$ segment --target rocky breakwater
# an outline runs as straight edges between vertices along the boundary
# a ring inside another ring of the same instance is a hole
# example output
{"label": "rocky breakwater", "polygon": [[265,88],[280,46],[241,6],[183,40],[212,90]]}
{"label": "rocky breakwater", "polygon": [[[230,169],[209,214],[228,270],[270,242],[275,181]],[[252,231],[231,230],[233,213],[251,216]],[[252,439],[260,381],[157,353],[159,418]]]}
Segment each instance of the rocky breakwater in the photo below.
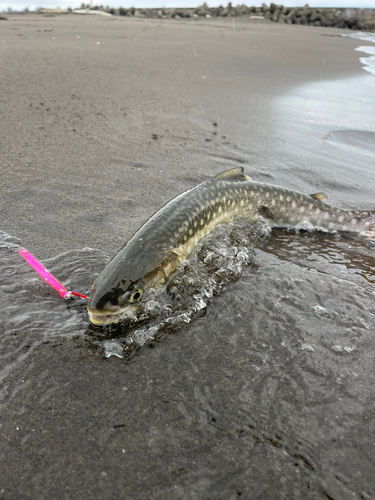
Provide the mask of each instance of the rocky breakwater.
{"label": "rocky breakwater", "polygon": [[[287,7],[272,3],[268,6],[264,2],[261,7],[241,5],[233,6],[231,2],[225,7],[221,6],[217,7],[209,7],[206,3],[196,8],[165,8],[147,9],[125,8],[121,7],[117,9],[101,6],[91,7],[91,10],[101,10],[114,15],[149,18],[172,18],[176,19],[189,18],[229,17],[246,16],[257,18],[262,17],[270,21],[289,24],[344,28],[356,30],[364,30],[375,31],[375,9],[359,9],[311,8],[307,4],[302,7]],[[89,5],[82,4],[81,9],[89,8]]]}
{"label": "rocky breakwater", "polygon": [[356,30],[375,30],[375,9],[357,9],[311,8],[307,5],[300,7],[285,7],[282,5],[278,5],[271,3],[269,7],[264,3],[261,8],[264,18],[268,19],[274,22],[278,22],[290,24],[295,24],[317,26],[329,27],[348,28]]}

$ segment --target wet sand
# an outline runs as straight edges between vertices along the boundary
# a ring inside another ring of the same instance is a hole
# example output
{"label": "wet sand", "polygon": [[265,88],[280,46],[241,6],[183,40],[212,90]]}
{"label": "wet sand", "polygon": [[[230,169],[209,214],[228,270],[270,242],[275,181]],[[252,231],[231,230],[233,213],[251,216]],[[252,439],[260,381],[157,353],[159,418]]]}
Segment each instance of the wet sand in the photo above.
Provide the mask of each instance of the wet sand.
{"label": "wet sand", "polygon": [[[344,208],[373,208],[374,191],[372,135],[375,131],[371,110],[372,75],[364,74],[358,59],[358,41],[339,37],[336,29],[290,26],[243,18],[217,19],[180,21],[62,16],[14,16],[1,23],[1,56],[0,91],[1,113],[1,230],[18,239],[39,258],[49,258],[66,251],[91,247],[112,255],[146,219],[172,197],[224,169],[240,164],[256,180],[274,183],[307,192],[326,191],[333,205]],[[154,499],[317,498],[372,498],[375,493],[373,477],[374,449],[371,445],[371,405],[363,410],[363,431],[357,421],[356,443],[341,442],[336,416],[325,408],[335,395],[327,373],[327,386],[316,399],[302,390],[298,400],[284,398],[282,425],[266,400],[268,391],[259,390],[262,397],[256,409],[246,395],[247,383],[251,384],[245,340],[239,347],[215,331],[215,324],[226,321],[213,311],[186,330],[127,363],[115,357],[107,359],[80,335],[56,337],[45,335],[45,343],[21,344],[16,356],[3,345],[1,399],[0,498],[150,498]],[[305,440],[292,432],[287,423],[289,415],[299,415],[301,429],[305,420],[314,419],[314,432]],[[266,334],[274,328],[272,320],[265,323],[255,314]],[[11,320],[7,316],[0,325],[1,336]],[[228,306],[224,293],[219,302],[222,311]],[[246,279],[237,290],[246,293]],[[228,335],[237,324],[226,325]],[[273,272],[271,263],[265,274]]]}

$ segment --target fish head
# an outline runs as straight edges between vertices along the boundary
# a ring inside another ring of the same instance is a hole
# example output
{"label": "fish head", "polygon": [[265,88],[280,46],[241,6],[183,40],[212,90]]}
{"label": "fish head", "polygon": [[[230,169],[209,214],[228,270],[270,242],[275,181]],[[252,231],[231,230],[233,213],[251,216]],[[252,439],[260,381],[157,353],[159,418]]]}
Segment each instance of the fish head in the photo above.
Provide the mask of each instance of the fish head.
{"label": "fish head", "polygon": [[87,308],[90,321],[95,325],[101,326],[119,322],[120,321],[136,321],[140,309],[142,304],[142,299],[144,291],[143,286],[139,283],[130,283],[125,287],[120,287],[106,288],[107,291],[103,290],[102,284],[94,283]]}
{"label": "fish head", "polygon": [[[171,267],[176,268],[179,259],[163,254],[157,256],[146,254],[139,255],[133,260],[123,256],[120,252],[107,266],[97,278],[94,283],[87,308],[90,321],[95,325],[102,326],[120,322],[129,323],[137,322],[144,311],[144,305],[149,295],[166,283]],[[171,262],[176,260],[176,266],[172,266]]]}

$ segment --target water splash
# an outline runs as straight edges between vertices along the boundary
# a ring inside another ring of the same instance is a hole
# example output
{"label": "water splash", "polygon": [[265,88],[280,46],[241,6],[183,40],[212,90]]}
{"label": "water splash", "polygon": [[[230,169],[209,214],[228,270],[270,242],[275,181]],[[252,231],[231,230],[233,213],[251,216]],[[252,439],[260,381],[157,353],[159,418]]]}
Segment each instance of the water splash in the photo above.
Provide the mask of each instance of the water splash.
{"label": "water splash", "polygon": [[[128,360],[137,355],[143,346],[152,347],[169,336],[184,328],[194,320],[204,315],[210,303],[217,296],[230,284],[239,279],[245,266],[251,266],[257,270],[257,265],[253,249],[253,243],[256,239],[258,245],[270,235],[270,229],[268,225],[260,223],[249,224],[247,221],[221,227],[197,247],[197,251],[190,256],[180,268],[164,290],[156,296],[151,293],[144,305],[144,323],[127,326],[119,324],[99,329],[91,325],[86,333],[91,342],[99,346],[103,346],[103,339],[115,338],[123,347],[121,354]],[[104,347],[107,356],[114,354],[108,348]]]}

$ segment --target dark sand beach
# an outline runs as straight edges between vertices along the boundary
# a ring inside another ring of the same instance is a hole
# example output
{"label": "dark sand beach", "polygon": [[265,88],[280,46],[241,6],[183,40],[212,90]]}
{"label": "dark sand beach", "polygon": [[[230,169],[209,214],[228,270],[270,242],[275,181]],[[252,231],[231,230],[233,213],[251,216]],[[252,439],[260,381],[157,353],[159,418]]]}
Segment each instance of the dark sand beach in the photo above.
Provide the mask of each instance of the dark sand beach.
{"label": "dark sand beach", "polygon": [[254,180],[272,183],[308,193],[325,191],[331,204],[340,208],[374,210],[375,78],[362,70],[356,48],[364,42],[339,36],[341,30],[280,24],[248,19],[154,20],[87,16],[11,15],[0,24],[0,165],[1,297],[0,336],[0,498],[9,499],[291,499],[370,499],[375,497],[374,363],[375,359],[374,304],[374,250],[330,236],[289,237],[282,233],[271,236],[268,243],[254,247],[255,264],[212,301],[205,314],[152,348],[143,348],[131,361],[113,356],[105,359],[101,342],[86,341],[88,325],[83,302],[69,308],[57,294],[48,291],[16,253],[20,245],[30,250],[76,292],[89,292],[95,274],[144,221],[171,198],[225,169],[241,165]]}

